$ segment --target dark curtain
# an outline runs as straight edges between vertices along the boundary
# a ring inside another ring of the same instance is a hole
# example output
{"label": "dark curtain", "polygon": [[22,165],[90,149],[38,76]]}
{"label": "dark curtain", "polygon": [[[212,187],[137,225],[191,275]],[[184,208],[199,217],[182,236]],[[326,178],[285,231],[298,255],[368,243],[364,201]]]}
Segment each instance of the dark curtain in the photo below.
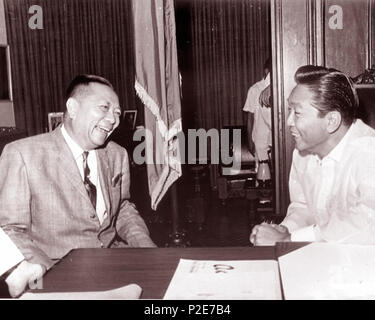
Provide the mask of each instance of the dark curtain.
{"label": "dark curtain", "polygon": [[[28,135],[32,135],[46,131],[48,112],[65,111],[63,103],[64,92],[70,81],[78,74],[85,73],[101,75],[111,81],[119,96],[123,109],[136,109],[134,82],[133,43],[131,12],[131,1],[125,0],[5,0],[5,10],[8,42],[10,46],[16,127],[27,130]],[[29,29],[28,22],[32,15],[27,12],[32,5],[39,5],[43,11],[43,29]]]}
{"label": "dark curtain", "polygon": [[[176,6],[176,14],[177,36],[179,55],[179,65],[181,69],[183,98],[182,103],[183,127],[185,131],[189,128],[219,129],[229,125],[245,125],[246,116],[242,109],[244,105],[249,87],[262,78],[263,74],[263,64],[271,54],[271,39],[270,4],[269,0],[175,0]],[[216,187],[219,169],[217,165],[213,164],[210,167],[211,186]],[[208,155],[211,149],[210,140],[208,140]]]}
{"label": "dark curtain", "polygon": [[262,78],[264,62],[271,53],[270,18],[270,4],[268,0],[191,0],[191,31],[193,71],[192,80],[194,84],[195,100],[193,104],[196,112],[195,123],[196,128],[221,128],[227,125],[243,125],[245,117],[242,110],[249,87]]}

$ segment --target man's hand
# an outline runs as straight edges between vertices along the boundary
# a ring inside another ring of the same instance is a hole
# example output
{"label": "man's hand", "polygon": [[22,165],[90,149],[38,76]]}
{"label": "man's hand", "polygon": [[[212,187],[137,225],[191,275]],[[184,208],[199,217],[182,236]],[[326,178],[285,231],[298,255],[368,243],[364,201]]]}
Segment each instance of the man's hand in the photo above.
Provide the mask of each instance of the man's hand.
{"label": "man's hand", "polygon": [[262,223],[262,224],[254,226],[251,233],[250,237],[250,241],[253,245],[257,246],[266,245],[273,245],[277,242],[291,241],[291,236],[288,230],[285,226],[273,224]]}
{"label": "man's hand", "polygon": [[259,102],[262,107],[265,107],[270,108],[272,104],[271,89],[270,85],[269,85],[262,91],[259,97]]}
{"label": "man's hand", "polygon": [[33,282],[42,277],[45,272],[45,268],[38,264],[33,264],[26,261],[22,261],[12,273],[6,278],[5,282],[7,283],[10,295],[13,297],[17,297],[21,295],[25,290],[27,288],[28,284]]}

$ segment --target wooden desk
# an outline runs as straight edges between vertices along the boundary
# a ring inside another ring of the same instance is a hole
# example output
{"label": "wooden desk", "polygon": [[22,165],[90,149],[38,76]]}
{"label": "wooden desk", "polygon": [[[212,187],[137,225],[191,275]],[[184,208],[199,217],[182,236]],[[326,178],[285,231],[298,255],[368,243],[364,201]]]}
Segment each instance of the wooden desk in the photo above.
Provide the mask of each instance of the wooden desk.
{"label": "wooden desk", "polygon": [[51,269],[47,273],[43,279],[43,290],[36,290],[40,292],[55,292],[108,290],[132,283],[136,283],[142,287],[143,291],[141,298],[146,299],[162,299],[175,271],[180,258],[203,260],[267,260],[276,258],[275,247],[212,247],[208,248],[138,248],[116,249],[77,249],[72,251]]}

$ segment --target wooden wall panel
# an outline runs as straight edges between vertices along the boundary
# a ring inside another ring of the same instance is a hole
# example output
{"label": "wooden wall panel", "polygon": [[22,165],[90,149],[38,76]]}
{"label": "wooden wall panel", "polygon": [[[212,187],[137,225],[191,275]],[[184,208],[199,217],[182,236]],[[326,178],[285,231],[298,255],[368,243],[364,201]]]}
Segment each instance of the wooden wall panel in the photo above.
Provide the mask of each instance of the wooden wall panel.
{"label": "wooden wall panel", "polygon": [[369,39],[370,43],[369,48],[370,51],[369,56],[370,58],[368,67],[372,67],[375,63],[375,0],[370,0],[369,3],[369,18],[368,16],[370,34]]}
{"label": "wooden wall panel", "polygon": [[4,2],[3,0],[0,0],[0,45],[8,44],[7,43],[6,26],[5,19]]}
{"label": "wooden wall panel", "polygon": [[[325,62],[326,66],[336,68],[353,77],[361,73],[365,70],[368,63],[368,39],[369,35],[368,28],[368,0],[325,0],[325,19],[324,23],[325,27]],[[335,25],[334,20],[336,13],[330,13],[329,9],[336,5],[342,8],[342,29],[335,29],[331,27]]]}
{"label": "wooden wall panel", "polygon": [[274,126],[275,165],[276,195],[276,205],[277,213],[281,215],[285,215],[289,201],[288,181],[294,143],[286,123],[288,112],[288,108],[287,99],[295,85],[294,78],[295,71],[302,65],[309,64],[311,43],[308,36],[309,30],[309,18],[307,20],[309,0],[273,0],[271,4],[272,38],[273,72]]}
{"label": "wooden wall panel", "polygon": [[[0,128],[1,126],[10,127],[15,126],[15,122],[13,106],[13,102],[8,100],[1,100],[0,103]],[[0,0],[0,45],[7,45],[6,23],[5,20],[4,1]]]}

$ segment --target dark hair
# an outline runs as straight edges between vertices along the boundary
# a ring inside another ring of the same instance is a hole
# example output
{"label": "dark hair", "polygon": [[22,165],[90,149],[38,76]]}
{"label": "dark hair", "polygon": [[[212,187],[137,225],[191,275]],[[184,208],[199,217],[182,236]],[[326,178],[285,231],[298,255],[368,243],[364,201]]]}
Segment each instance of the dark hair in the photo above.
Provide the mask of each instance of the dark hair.
{"label": "dark hair", "polygon": [[114,90],[114,89],[111,83],[106,79],[102,77],[95,75],[90,75],[82,74],[84,75],[79,75],[74,78],[69,85],[66,91],[65,96],[65,101],[66,101],[71,97],[75,96],[77,93],[82,87],[82,86],[86,87],[91,83],[98,83],[103,84],[109,87]]}
{"label": "dark hair", "polygon": [[337,111],[341,114],[343,122],[347,125],[351,125],[357,116],[358,104],[358,97],[355,89],[353,83],[350,78],[343,73],[335,69],[318,66],[308,65],[299,68],[295,74],[295,80],[297,84],[307,86],[313,94],[313,106],[320,111],[320,115],[324,116],[326,114],[331,111]]}
{"label": "dark hair", "polygon": [[263,68],[264,69],[268,69],[270,72],[272,68],[272,61],[270,57],[268,57],[265,62]]}

